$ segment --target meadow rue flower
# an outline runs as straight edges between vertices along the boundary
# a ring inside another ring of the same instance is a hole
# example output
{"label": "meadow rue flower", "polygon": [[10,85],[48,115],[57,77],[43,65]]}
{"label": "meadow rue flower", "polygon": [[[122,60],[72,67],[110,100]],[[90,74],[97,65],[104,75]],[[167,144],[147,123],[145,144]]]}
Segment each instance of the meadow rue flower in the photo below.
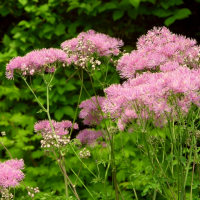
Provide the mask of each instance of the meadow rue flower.
{"label": "meadow rue flower", "polygon": [[95,146],[93,145],[97,144],[97,139],[101,137],[103,137],[104,139],[104,137],[101,131],[96,131],[92,129],[85,129],[81,131],[80,131],[78,135],[77,134],[76,138],[79,139],[82,144],[86,144],[90,146]]}
{"label": "meadow rue flower", "polygon": [[67,61],[68,65],[73,63],[74,64],[83,68],[86,68],[89,62],[94,70],[97,66],[101,64],[101,62],[93,57],[93,53],[100,57],[103,56],[117,56],[120,52],[119,48],[124,45],[123,44],[122,40],[117,39],[101,33],[98,33],[92,30],[88,30],[90,31],[80,33],[77,37],[66,41],[61,44],[61,48],[65,50],[68,56],[68,57]]}
{"label": "meadow rue flower", "polygon": [[[111,117],[118,120],[118,127],[123,130],[126,124],[132,120],[140,118],[147,119],[151,118],[153,115],[154,119],[155,125],[163,124],[167,122],[166,117],[166,113],[168,113],[170,117],[176,117],[177,113],[176,109],[177,105],[183,113],[187,113],[190,107],[191,103],[193,103],[199,106],[200,104],[200,95],[197,93],[200,89],[200,69],[190,69],[186,67],[180,67],[175,70],[163,72],[153,73],[146,72],[141,75],[137,75],[137,77],[133,79],[130,79],[121,85],[117,84],[114,84],[104,90],[107,97],[104,101],[102,106],[105,113],[110,113]],[[141,114],[138,117],[138,111]]]}
{"label": "meadow rue flower", "polygon": [[134,78],[136,73],[141,70],[171,71],[177,69],[178,67],[186,65],[192,68],[197,68],[199,64],[200,52],[200,47],[196,45],[196,40],[190,39],[183,36],[177,35],[172,33],[165,27],[161,27],[159,28],[155,28],[151,30],[145,35],[141,36],[138,40],[137,45],[137,50],[133,50],[130,54],[126,54],[120,58],[118,62],[117,68],[122,78]]}
{"label": "meadow rue flower", "polygon": [[82,151],[80,151],[78,155],[79,155],[79,157],[83,159],[83,158],[87,158],[86,159],[91,155],[89,149],[88,151],[85,147]]}
{"label": "meadow rue flower", "polygon": [[66,53],[62,50],[53,48],[49,48],[49,49],[44,48],[40,50],[34,50],[22,57],[20,56],[14,58],[7,64],[6,69],[6,76],[8,79],[12,79],[15,71],[21,75],[25,75],[23,76],[29,75],[33,75],[39,73],[41,73],[45,71],[51,73],[55,71],[55,63],[58,62],[65,63],[67,58],[67,57]]}
{"label": "meadow rue flower", "polygon": [[[105,98],[106,97],[102,97],[98,96],[97,97],[93,96],[92,98],[84,101],[79,105],[79,108],[82,108],[79,115],[80,118],[84,119],[83,122],[86,125],[99,125],[102,120],[103,119],[101,111],[103,102],[104,102]],[[104,118],[106,117],[105,115]]]}
{"label": "meadow rue flower", "polygon": [[78,129],[78,124],[74,122],[74,126],[71,121],[65,120],[61,122],[57,122],[53,120],[52,119],[52,124],[56,135],[55,136],[52,130],[52,129],[48,120],[44,120],[36,123],[34,127],[36,133],[42,134],[43,140],[41,140],[41,147],[44,148],[49,148],[52,146],[58,147],[67,145],[70,141],[70,136],[68,136],[69,132],[69,130],[68,129],[73,127],[73,129]]}
{"label": "meadow rue flower", "polygon": [[21,158],[20,160],[16,159],[13,159],[6,161],[2,163],[1,161],[0,163],[0,187],[6,188],[11,187],[15,187],[19,185],[22,180],[23,180],[25,176],[23,172],[20,170],[24,168],[24,162]]}

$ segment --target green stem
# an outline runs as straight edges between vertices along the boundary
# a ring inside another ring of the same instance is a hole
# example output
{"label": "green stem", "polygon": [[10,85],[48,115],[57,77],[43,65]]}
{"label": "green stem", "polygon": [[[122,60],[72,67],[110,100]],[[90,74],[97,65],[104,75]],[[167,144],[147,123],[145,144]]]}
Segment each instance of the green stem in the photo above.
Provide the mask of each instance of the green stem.
{"label": "green stem", "polygon": [[68,76],[70,77],[66,80],[66,84],[72,77],[73,79],[73,76],[82,68],[77,69],[71,76]]}
{"label": "green stem", "polygon": [[181,192],[184,194],[181,194],[181,200],[185,199],[184,198],[185,193],[185,188],[188,174],[190,166],[192,153],[194,146],[194,136],[193,134],[192,141],[192,146],[191,146],[189,155],[188,162],[186,168],[186,172],[183,185],[183,189],[184,191]]}
{"label": "green stem", "polygon": [[[114,184],[116,199],[117,200],[119,200],[118,187],[116,176],[116,172],[115,159],[114,155],[113,140],[113,135],[112,138],[109,139],[110,143],[111,151],[111,160],[112,172]],[[101,113],[102,117],[104,117],[102,110],[98,102],[97,96],[94,88],[91,76],[89,74],[91,84],[94,92],[95,94],[96,100]],[[109,136],[109,130],[108,132],[107,127],[106,125],[106,130]]]}
{"label": "green stem", "polygon": [[80,199],[76,190],[76,189],[71,181],[68,176],[65,169],[65,166],[62,165],[61,159],[58,159],[57,155],[56,154],[54,150],[53,152],[54,154],[58,163],[58,165],[60,169],[60,170],[64,177],[68,180],[71,185],[71,189],[74,194],[77,198],[79,200],[80,200]]}
{"label": "green stem", "polygon": [[[77,116],[79,105],[82,93],[83,84],[81,84],[81,87],[79,96],[76,109],[75,114],[73,121],[72,126],[70,133],[70,138],[73,130],[73,128],[74,124]],[[83,71],[82,69],[81,73],[82,77],[81,75],[82,78],[82,82],[83,80]],[[77,72],[80,70],[78,69],[76,72]]]}
{"label": "green stem", "polygon": [[91,196],[93,198],[94,198],[90,191],[89,190],[85,185],[74,171],[69,165],[68,162],[67,164],[72,172],[73,172],[76,177],[81,183],[85,188]]}
{"label": "green stem", "polygon": [[28,87],[34,96],[36,100],[40,106],[43,110],[43,111],[47,112],[47,111],[41,103],[37,97],[32,89],[27,82],[25,78],[25,77],[22,76],[22,78],[25,82]]}
{"label": "green stem", "polygon": [[[67,177],[64,175],[65,188],[65,193],[67,199],[69,197],[68,188],[68,184]],[[65,159],[62,155],[62,164],[61,162],[62,166],[63,170],[64,170],[64,174],[65,174],[66,174],[65,163]]]}
{"label": "green stem", "polygon": [[133,188],[134,193],[136,198],[136,200],[138,200],[137,194],[135,188]]}
{"label": "green stem", "polygon": [[7,152],[9,155],[12,160],[13,158],[9,151],[3,143],[4,142],[0,142],[1,144]]}
{"label": "green stem", "polygon": [[157,192],[156,189],[154,189],[153,200],[157,200],[156,199]]}
{"label": "green stem", "polygon": [[192,194],[193,180],[194,175],[195,161],[195,155],[197,154],[194,154],[193,166],[192,173],[191,187],[190,196],[190,200],[192,200]]}
{"label": "green stem", "polygon": [[[170,198],[166,190],[166,189],[161,182],[158,173],[157,175],[157,170],[154,166],[154,164],[151,158],[149,146],[146,139],[145,134],[144,132],[143,134],[143,138],[145,142],[146,148],[147,146],[148,157],[153,170],[154,170],[154,172],[159,183],[165,192],[166,195],[169,200]],[[174,199],[176,200],[175,196]],[[145,130],[144,127],[143,130]],[[173,193],[172,194],[174,197]]]}
{"label": "green stem", "polygon": [[[78,172],[78,176],[79,176],[82,166],[82,162]],[[74,184],[76,187],[77,177],[76,179]]]}
{"label": "green stem", "polygon": [[97,177],[87,166],[79,157],[71,144],[72,143],[69,143],[72,149],[76,156],[80,161],[86,168],[89,172],[97,178]]}

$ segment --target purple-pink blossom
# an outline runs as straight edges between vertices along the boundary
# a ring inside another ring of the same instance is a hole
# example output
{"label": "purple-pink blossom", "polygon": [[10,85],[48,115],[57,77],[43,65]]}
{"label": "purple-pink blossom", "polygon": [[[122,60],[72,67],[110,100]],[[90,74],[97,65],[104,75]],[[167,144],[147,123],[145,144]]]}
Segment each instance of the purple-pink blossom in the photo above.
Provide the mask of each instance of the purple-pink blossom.
{"label": "purple-pink blossom", "polygon": [[[81,131],[80,131],[76,138],[79,139],[82,144],[86,144],[90,146],[92,146],[96,144],[98,138],[102,137],[103,139],[104,137],[101,131],[98,131],[90,129],[85,129]],[[104,142],[103,145],[105,146]]]}
{"label": "purple-pink blossom", "polygon": [[83,122],[86,125],[96,125],[100,124],[100,123],[105,116],[103,118],[102,114],[104,114],[101,112],[103,103],[105,99],[105,97],[96,96],[98,97],[93,96],[93,97],[89,99],[82,102],[79,106],[79,108],[82,108],[79,115],[80,118],[84,119]]}
{"label": "purple-pink blossom", "polygon": [[[76,123],[74,123],[74,126],[71,121],[67,120],[63,120],[62,122],[57,122],[53,120],[52,119],[52,123],[55,133],[55,134],[60,136],[67,135],[69,132],[68,128],[72,128],[72,124],[73,125],[73,129],[78,129],[78,124]],[[44,134],[52,134],[53,132],[50,124],[48,120],[42,120],[44,121],[40,121],[35,124],[34,127],[35,132],[40,133],[43,135]]]}
{"label": "purple-pink blossom", "polygon": [[6,188],[11,187],[15,187],[19,185],[22,180],[23,180],[25,176],[23,172],[20,170],[24,168],[24,162],[21,158],[20,160],[15,159],[11,159],[11,160],[6,161],[2,163],[0,161],[0,187]]}
{"label": "purple-pink blossom", "polygon": [[19,56],[14,58],[7,64],[6,69],[6,76],[8,79],[12,79],[15,71],[21,75],[25,75],[23,76],[29,75],[33,75],[39,73],[41,73],[45,71],[51,73],[55,71],[57,62],[66,63],[67,56],[65,52],[62,50],[53,48],[49,48],[49,49],[44,48],[40,50],[35,50],[30,52],[24,56],[23,57]]}
{"label": "purple-pink blossom", "polygon": [[[118,125],[120,129],[124,129],[125,125],[130,122],[134,120],[143,119],[148,119],[153,116],[155,120],[156,125],[159,120],[159,125],[166,122],[166,115],[168,112],[168,117],[176,117],[177,113],[176,107],[179,106],[184,115],[184,113],[187,113],[192,103],[193,103],[199,106],[200,104],[200,95],[197,93],[200,89],[200,69],[190,69],[186,67],[180,67],[175,70],[171,71],[153,73],[147,72],[137,76],[136,78],[128,80],[121,85],[114,84],[104,90],[107,97],[104,101],[102,106],[105,113],[110,113],[111,117],[118,120]],[[151,116],[152,111],[154,113]]]}
{"label": "purple-pink blossom", "polygon": [[124,45],[123,44],[122,40],[114,38],[111,37],[105,34],[95,32],[94,30],[88,30],[90,31],[80,33],[77,37],[66,41],[61,44],[62,49],[64,49],[67,47],[71,49],[73,51],[77,51],[82,49],[77,49],[78,44],[80,40],[82,41],[85,48],[84,47],[85,54],[98,53],[99,56],[118,55],[120,51],[119,48]]}
{"label": "purple-pink blossom", "polygon": [[117,68],[122,78],[134,78],[136,73],[139,71],[150,70],[155,71],[171,71],[176,69],[181,66],[187,65],[189,67],[193,68],[197,68],[200,56],[200,48],[196,44],[196,40],[190,39],[183,36],[174,34],[169,31],[165,26],[160,28],[155,28],[151,30],[145,35],[141,36],[138,40],[137,45],[137,50],[132,51],[130,54],[126,54],[120,58],[117,67]]}

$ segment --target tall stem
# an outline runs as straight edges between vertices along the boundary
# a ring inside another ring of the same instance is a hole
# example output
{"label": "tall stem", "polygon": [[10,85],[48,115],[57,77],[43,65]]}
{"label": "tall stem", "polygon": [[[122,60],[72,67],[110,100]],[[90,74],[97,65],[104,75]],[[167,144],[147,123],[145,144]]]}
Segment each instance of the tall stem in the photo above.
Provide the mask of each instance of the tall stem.
{"label": "tall stem", "polygon": [[[69,197],[68,190],[68,183],[67,178],[64,174],[64,178],[65,186],[65,193],[67,199]],[[64,173],[65,175],[66,174],[65,163],[65,159],[62,155],[62,165],[64,172]]]}
{"label": "tall stem", "polygon": [[[68,185],[65,169],[65,165],[63,165],[64,162],[65,164],[64,159],[64,158],[61,153],[59,148],[58,147],[59,151],[59,152],[62,158],[63,163],[61,161],[61,165],[64,172],[63,174],[64,178],[65,186],[65,193],[67,199],[69,197],[68,192]],[[51,128],[54,134],[55,135],[56,135],[52,122],[49,111],[49,85],[50,83],[46,86],[47,90],[47,112],[46,110],[47,114]],[[58,145],[58,142],[57,137],[55,137],[55,138]]]}
{"label": "tall stem", "polygon": [[[115,163],[114,148],[113,139],[113,135],[111,135],[112,138],[109,137],[110,139],[109,138],[111,150],[110,154],[111,152],[111,159],[112,175],[114,183],[114,186],[115,190],[116,200],[119,200],[118,187],[116,176],[116,168]],[[103,119],[104,116],[102,110],[99,104],[95,90],[93,84],[91,76],[89,75],[90,80],[93,90],[95,94],[96,100],[102,116]],[[106,125],[106,130],[109,136],[109,130],[108,132],[107,127]]]}
{"label": "tall stem", "polygon": [[34,96],[36,100],[42,109],[46,112],[46,110],[37,97],[32,89],[29,85],[24,77],[22,77],[28,87]]}

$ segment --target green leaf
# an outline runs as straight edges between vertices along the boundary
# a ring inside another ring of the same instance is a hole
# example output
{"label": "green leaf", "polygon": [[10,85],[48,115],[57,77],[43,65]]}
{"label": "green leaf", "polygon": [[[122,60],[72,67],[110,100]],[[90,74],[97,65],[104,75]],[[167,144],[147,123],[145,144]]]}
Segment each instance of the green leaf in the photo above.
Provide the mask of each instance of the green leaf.
{"label": "green leaf", "polygon": [[50,22],[51,24],[55,24],[54,23],[56,19],[55,17],[51,16],[46,18],[47,22]]}
{"label": "green leaf", "polygon": [[25,6],[24,10],[28,12],[28,13],[31,12],[35,12],[36,10],[36,6],[34,5],[29,5]]}
{"label": "green leaf", "polygon": [[75,114],[75,110],[71,107],[70,106],[66,106],[62,108],[65,115],[66,114],[68,116],[72,117],[73,118]]}
{"label": "green leaf", "polygon": [[170,10],[166,10],[161,8],[155,8],[157,9],[152,9],[152,14],[154,14],[156,16],[161,17],[159,18],[163,17],[167,17],[173,14],[174,13]]}
{"label": "green leaf", "polygon": [[19,26],[25,26],[26,28],[30,28],[31,26],[31,24],[27,21],[23,20],[19,22],[18,25]]}
{"label": "green leaf", "polygon": [[138,15],[138,10],[136,9],[132,9],[134,8],[128,10],[128,16],[133,19],[136,19]]}
{"label": "green leaf", "polygon": [[61,120],[64,114],[63,109],[59,108],[61,109],[56,110],[54,114],[55,118],[59,121]]}
{"label": "green leaf", "polygon": [[44,12],[48,11],[49,7],[48,4],[45,4],[41,6],[37,9],[39,10],[37,11]]}
{"label": "green leaf", "polygon": [[153,4],[155,4],[156,0],[139,0],[142,2],[149,2]]}
{"label": "green leaf", "polygon": [[140,3],[140,0],[129,0],[130,3],[136,8],[138,8]]}
{"label": "green leaf", "polygon": [[59,94],[62,95],[65,91],[65,87],[57,86],[56,88]]}
{"label": "green leaf", "polygon": [[22,147],[22,150],[29,151],[34,149],[35,147],[31,145],[30,146],[26,146]]}
{"label": "green leaf", "polygon": [[68,33],[73,34],[76,32],[76,28],[77,28],[76,24],[73,23],[69,25],[68,29]]}
{"label": "green leaf", "polygon": [[173,23],[178,19],[178,20],[186,18],[190,15],[191,15],[191,11],[187,8],[183,8],[183,9],[176,10],[175,14],[173,15],[175,16],[172,16],[166,19],[164,22],[165,25],[168,26]]}
{"label": "green leaf", "polygon": [[77,1],[72,1],[71,3],[70,1],[70,6],[68,7],[67,12],[68,12],[74,9],[79,7],[79,2]]}
{"label": "green leaf", "polygon": [[55,29],[54,28],[52,25],[48,24],[44,24],[43,29],[43,33],[51,32]]}
{"label": "green leaf", "polygon": [[181,9],[177,10],[177,11],[174,16],[176,19],[183,19],[188,17],[188,16],[192,14],[190,10],[188,8],[185,8]]}
{"label": "green leaf", "polygon": [[115,9],[117,8],[117,5],[115,3],[111,2],[108,2],[102,5],[98,6],[98,12],[100,13],[106,10]]}
{"label": "green leaf", "polygon": [[0,5],[0,15],[4,16],[3,17],[7,15],[11,12],[10,9],[9,9],[6,7],[1,7]]}
{"label": "green leaf", "polygon": [[72,83],[68,82],[66,85],[66,91],[72,91],[76,89],[76,88]]}
{"label": "green leaf", "polygon": [[183,4],[183,1],[181,0],[168,0],[164,1],[162,0],[160,3],[163,8],[167,10],[168,8],[175,5],[179,5]]}
{"label": "green leaf", "polygon": [[121,10],[117,10],[113,12],[113,20],[115,21],[123,17],[124,13],[125,12]]}
{"label": "green leaf", "polygon": [[33,154],[31,154],[34,159],[37,158],[41,158],[44,154],[43,150],[38,150],[33,152],[31,153]]}
{"label": "green leaf", "polygon": [[125,180],[126,179],[125,174],[123,170],[119,170],[121,171],[118,171],[116,177],[119,183],[120,182],[121,182]]}
{"label": "green leaf", "polygon": [[18,0],[18,2],[24,6],[28,3],[28,0]]}
{"label": "green leaf", "polygon": [[168,18],[164,21],[164,23],[167,27],[168,26],[173,23],[175,23],[173,22],[177,19],[173,16]]}
{"label": "green leaf", "polygon": [[3,39],[3,43],[5,46],[9,46],[11,40],[9,36],[6,34],[5,33]]}
{"label": "green leaf", "polygon": [[63,34],[65,34],[65,25],[61,23],[56,27],[55,33],[58,37],[59,36]]}

